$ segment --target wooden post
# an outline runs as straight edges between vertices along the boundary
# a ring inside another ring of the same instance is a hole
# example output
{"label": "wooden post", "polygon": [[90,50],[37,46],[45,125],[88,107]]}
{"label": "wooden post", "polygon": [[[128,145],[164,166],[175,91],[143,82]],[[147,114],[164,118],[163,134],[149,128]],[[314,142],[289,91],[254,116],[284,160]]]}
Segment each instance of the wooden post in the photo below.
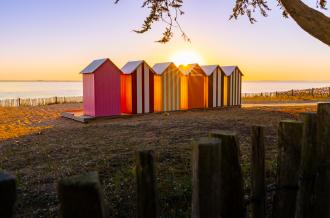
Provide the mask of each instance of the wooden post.
{"label": "wooden post", "polygon": [[221,217],[221,211],[219,205],[221,198],[220,196],[221,192],[220,187],[221,183],[220,182],[221,164],[220,160],[221,140],[214,138],[201,138],[198,143],[193,145],[193,154],[192,165],[193,169],[192,173],[193,177],[192,184],[192,218],[215,217]]}
{"label": "wooden post", "polygon": [[260,126],[253,126],[252,129],[251,139],[252,143],[252,147],[251,170],[251,184],[252,206],[252,218],[265,218],[265,159],[264,136],[264,128]]}
{"label": "wooden post", "polygon": [[294,90],[293,89],[291,90],[292,96],[294,96]]}
{"label": "wooden post", "polygon": [[278,218],[295,217],[296,199],[297,192],[298,188],[298,183],[300,160],[302,141],[303,123],[299,121],[290,120],[280,121],[278,132],[278,146],[279,150],[278,163],[277,176],[276,180],[277,190],[274,197],[273,208],[273,218]]}
{"label": "wooden post", "polygon": [[136,155],[136,168],[137,190],[137,207],[138,213],[137,218],[154,218],[159,217],[159,211],[156,187],[155,169],[154,162],[154,152],[151,150],[147,150],[145,151],[138,151]]}
{"label": "wooden post", "polygon": [[16,199],[16,181],[15,177],[8,174],[4,172],[0,172],[0,217],[3,218],[10,218],[14,217],[14,213],[13,209]]}
{"label": "wooden post", "polygon": [[95,218],[105,218],[106,214],[104,201],[103,194],[99,180],[98,172],[92,172],[84,175],[75,176],[61,180],[58,185],[58,192],[60,204],[60,213],[63,218],[73,218],[71,217],[80,218],[92,217]]}
{"label": "wooden post", "polygon": [[220,175],[220,200],[217,204],[220,208],[222,218],[228,218],[232,217],[239,218],[246,216],[246,209],[244,203],[243,180],[241,168],[240,163],[240,156],[239,145],[237,137],[235,133],[228,131],[214,131],[210,133],[211,138],[212,136],[221,140]]}
{"label": "wooden post", "polygon": [[316,140],[317,130],[317,117],[316,113],[309,112],[300,114],[300,117],[304,124],[303,131],[303,139],[301,153],[300,178],[298,182],[299,189],[297,195],[296,213],[295,216],[297,218],[311,218],[313,215],[314,187],[317,167],[316,146],[317,146]]}
{"label": "wooden post", "polygon": [[317,151],[317,155],[319,159],[318,169],[318,173],[316,178],[315,203],[315,211],[314,218],[319,217],[326,218],[330,218],[330,156],[330,103],[319,103],[317,111],[317,142],[318,146],[316,150]]}

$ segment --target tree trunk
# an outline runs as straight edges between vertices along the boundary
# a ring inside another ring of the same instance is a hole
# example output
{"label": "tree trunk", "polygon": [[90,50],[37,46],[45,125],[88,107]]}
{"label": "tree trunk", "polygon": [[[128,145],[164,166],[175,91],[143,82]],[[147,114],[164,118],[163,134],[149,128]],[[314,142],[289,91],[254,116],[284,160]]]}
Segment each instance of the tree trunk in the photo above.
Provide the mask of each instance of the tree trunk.
{"label": "tree trunk", "polygon": [[286,10],[299,26],[311,35],[321,41],[330,46],[330,18],[318,11],[310,7],[305,4],[300,0],[280,0]]}

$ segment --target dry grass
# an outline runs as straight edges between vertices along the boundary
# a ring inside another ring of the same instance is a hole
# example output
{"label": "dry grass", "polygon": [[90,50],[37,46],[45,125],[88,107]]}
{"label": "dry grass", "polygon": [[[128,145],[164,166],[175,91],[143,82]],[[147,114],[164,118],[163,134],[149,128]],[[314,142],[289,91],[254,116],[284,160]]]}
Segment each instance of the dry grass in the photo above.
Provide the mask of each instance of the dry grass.
{"label": "dry grass", "polygon": [[[58,201],[56,195],[56,182],[63,177],[94,170],[99,172],[109,205],[110,214],[114,217],[135,217],[135,203],[136,197],[134,173],[134,153],[137,149],[146,148],[155,150],[157,157],[157,183],[159,192],[162,217],[190,217],[191,187],[191,149],[193,141],[208,134],[209,131],[216,129],[226,129],[238,132],[241,148],[242,167],[246,182],[246,187],[247,194],[249,189],[248,180],[249,174],[250,138],[250,125],[265,125],[267,156],[267,179],[269,184],[273,181],[274,173],[273,166],[276,155],[277,129],[278,122],[283,119],[297,119],[297,113],[307,110],[315,110],[315,107],[304,108],[300,107],[252,108],[239,108],[176,112],[165,114],[152,114],[128,118],[108,119],[103,119],[87,124],[82,124],[58,118],[58,114],[65,108],[72,109],[81,105],[53,105],[44,107],[0,109],[0,120],[11,119],[2,123],[15,123],[14,127],[5,134],[6,140],[0,140],[0,167],[16,175],[18,182],[18,203],[16,207],[17,217],[58,217]],[[21,128],[32,128],[31,132],[27,130],[21,135],[14,132]],[[23,124],[15,121],[25,119],[26,116],[29,120],[28,124]],[[9,136],[20,136],[14,139]],[[34,127],[41,128],[35,131]]]}

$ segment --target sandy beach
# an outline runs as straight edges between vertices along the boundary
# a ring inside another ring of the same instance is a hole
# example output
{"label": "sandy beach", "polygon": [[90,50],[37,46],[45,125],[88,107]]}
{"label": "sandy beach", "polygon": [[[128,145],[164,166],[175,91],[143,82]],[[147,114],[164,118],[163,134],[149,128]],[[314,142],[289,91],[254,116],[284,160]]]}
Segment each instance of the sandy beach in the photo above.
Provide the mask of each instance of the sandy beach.
{"label": "sandy beach", "polygon": [[0,168],[4,169],[15,175],[18,181],[18,199],[16,207],[17,217],[58,217],[58,201],[56,195],[56,185],[58,180],[66,176],[73,175],[95,170],[99,172],[112,217],[135,217],[135,201],[136,197],[134,173],[134,152],[138,149],[154,149],[157,155],[157,184],[160,195],[161,212],[166,217],[186,217],[190,215],[191,188],[191,153],[192,143],[200,137],[207,135],[209,131],[216,129],[232,130],[238,133],[241,149],[241,156],[243,171],[246,180],[245,189],[249,192],[249,182],[250,136],[250,126],[255,125],[265,125],[267,155],[266,167],[267,183],[271,184],[274,179],[274,162],[276,158],[277,130],[278,122],[283,119],[297,119],[300,112],[317,110],[315,105],[274,106],[256,105],[252,107],[186,111],[135,116],[129,118],[99,119],[88,124],[84,124],[61,118],[59,115],[61,111],[81,108],[81,104],[64,104],[34,107],[0,108]]}

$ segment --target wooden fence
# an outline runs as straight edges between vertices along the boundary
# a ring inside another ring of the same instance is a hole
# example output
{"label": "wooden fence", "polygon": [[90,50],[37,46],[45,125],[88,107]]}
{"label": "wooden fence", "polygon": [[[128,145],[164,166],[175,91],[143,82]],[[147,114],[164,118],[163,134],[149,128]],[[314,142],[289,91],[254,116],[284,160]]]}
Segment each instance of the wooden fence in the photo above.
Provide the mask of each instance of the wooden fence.
{"label": "wooden fence", "polygon": [[32,106],[47,105],[54,104],[73,103],[81,103],[82,101],[82,97],[80,96],[76,96],[72,97],[59,97],[39,98],[28,98],[26,99],[22,98],[12,99],[8,99],[0,100],[0,107],[11,107],[28,106]]}
{"label": "wooden fence", "polygon": [[265,92],[257,93],[242,93],[242,97],[244,98],[255,97],[288,97],[292,96],[301,97],[310,97],[314,98],[323,97],[329,97],[330,95],[330,87],[326,87],[324,88],[315,88],[299,90],[294,90],[294,89],[286,91]]}
{"label": "wooden fence", "polygon": [[[251,155],[251,193],[248,198],[244,197],[243,180],[240,162],[238,141],[236,133],[225,131],[213,131],[206,137],[193,144],[192,165],[192,208],[191,217],[198,218],[220,217],[225,218],[247,218],[247,211],[251,211],[250,217],[257,218],[263,218],[270,215],[274,218],[330,218],[330,212],[330,118],[330,104],[324,103],[318,105],[318,113],[301,113],[301,121],[291,120],[281,121],[278,128],[278,155],[276,183],[275,188],[271,191],[275,192],[271,211],[266,211],[265,161],[264,126],[252,126],[251,135],[252,150]],[[107,209],[103,192],[97,171],[86,174],[65,178],[58,182],[58,193],[61,217],[68,218],[103,218],[112,216]],[[160,217],[155,164],[154,151],[148,150],[136,151],[137,216],[139,218],[153,218]],[[14,177],[6,173],[0,173],[0,216],[4,218],[13,217],[13,210],[16,197],[16,181]],[[251,209],[246,208],[250,205]]]}

